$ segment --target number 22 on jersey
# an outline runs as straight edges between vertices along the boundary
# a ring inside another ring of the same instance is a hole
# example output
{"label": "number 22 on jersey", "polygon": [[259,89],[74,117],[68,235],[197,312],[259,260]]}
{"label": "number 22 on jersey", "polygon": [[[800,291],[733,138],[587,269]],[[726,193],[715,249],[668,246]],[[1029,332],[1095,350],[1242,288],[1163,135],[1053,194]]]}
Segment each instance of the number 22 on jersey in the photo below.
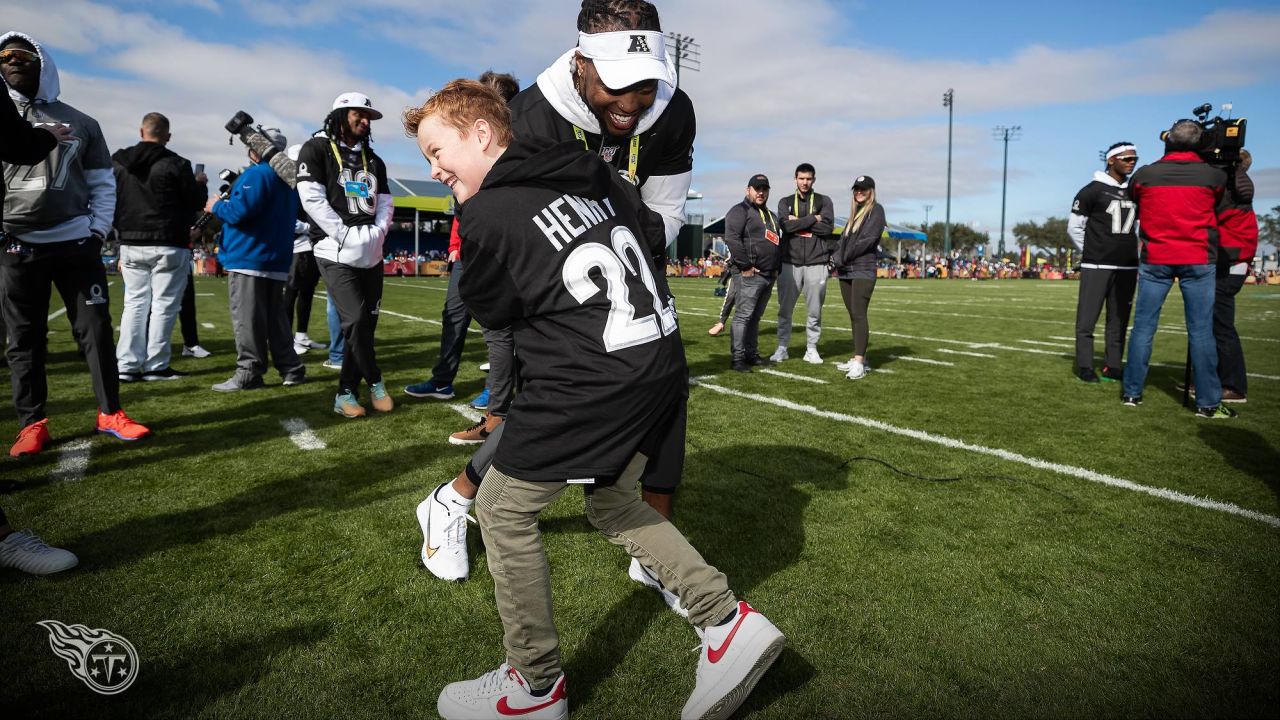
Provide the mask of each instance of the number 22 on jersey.
{"label": "number 22 on jersey", "polygon": [[[592,270],[597,270],[606,282],[605,292],[610,305],[602,339],[607,353],[648,343],[675,332],[677,326],[674,308],[664,304],[658,292],[647,258],[636,238],[629,228],[622,226],[613,228],[610,235],[611,247],[597,242],[583,243],[570,252],[562,268],[562,279],[569,292],[581,305],[599,293],[600,289],[590,275]],[[649,296],[655,314],[636,319],[631,295],[640,289],[628,283],[628,276],[638,278]]]}

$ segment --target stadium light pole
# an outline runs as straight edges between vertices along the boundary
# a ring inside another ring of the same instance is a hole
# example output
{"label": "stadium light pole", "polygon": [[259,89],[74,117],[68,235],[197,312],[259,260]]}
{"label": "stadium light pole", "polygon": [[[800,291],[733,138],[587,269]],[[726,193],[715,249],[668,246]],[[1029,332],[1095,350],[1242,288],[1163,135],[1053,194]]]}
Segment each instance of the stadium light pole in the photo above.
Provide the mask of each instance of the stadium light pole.
{"label": "stadium light pole", "polygon": [[924,229],[927,233],[928,226],[929,224],[928,219],[929,213],[934,206],[926,203],[923,207],[925,214]]}
{"label": "stadium light pole", "polygon": [[1008,145],[1011,140],[1015,141],[1019,139],[1022,127],[1016,126],[996,126],[993,130],[993,139],[1004,142],[1004,167],[1002,185],[1002,205],[1000,238],[998,248],[999,255],[1003,257],[1005,250],[1005,221],[1007,190]]}
{"label": "stadium light pole", "polygon": [[948,89],[943,96],[943,104],[948,110],[948,141],[947,174],[946,209],[944,233],[944,256],[949,256],[951,248],[951,226],[950,222],[951,210],[952,151],[953,122],[954,106],[954,89]]}

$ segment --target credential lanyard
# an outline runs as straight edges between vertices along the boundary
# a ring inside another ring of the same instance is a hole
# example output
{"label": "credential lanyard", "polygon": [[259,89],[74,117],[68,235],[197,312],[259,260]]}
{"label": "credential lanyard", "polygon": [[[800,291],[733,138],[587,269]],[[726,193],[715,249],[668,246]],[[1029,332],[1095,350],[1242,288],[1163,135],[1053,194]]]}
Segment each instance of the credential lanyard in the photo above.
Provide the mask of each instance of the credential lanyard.
{"label": "credential lanyard", "polygon": [[[339,153],[335,142],[331,140],[330,144],[340,173],[343,168],[343,163]],[[367,159],[363,145],[362,144],[361,152],[362,168],[365,174],[368,175],[367,163]]]}
{"label": "credential lanyard", "polygon": [[[776,223],[772,223],[766,219],[766,214],[764,209],[757,207],[759,213],[762,221],[767,230],[772,230],[776,234],[778,229]],[[773,217],[771,212],[767,215],[771,218]]]}
{"label": "credential lanyard", "polygon": [[[793,215],[799,217],[799,208],[798,204],[799,198],[799,194],[798,192],[793,195]],[[814,193],[811,192],[808,201],[808,215],[813,215],[813,207]]]}
{"label": "credential lanyard", "polygon": [[[633,135],[629,141],[628,164],[627,173],[632,182],[636,182],[639,150],[640,144],[638,135]],[[591,152],[584,130],[578,126],[574,124],[573,129],[576,138],[583,143],[585,151]],[[602,136],[602,147],[604,141]]]}

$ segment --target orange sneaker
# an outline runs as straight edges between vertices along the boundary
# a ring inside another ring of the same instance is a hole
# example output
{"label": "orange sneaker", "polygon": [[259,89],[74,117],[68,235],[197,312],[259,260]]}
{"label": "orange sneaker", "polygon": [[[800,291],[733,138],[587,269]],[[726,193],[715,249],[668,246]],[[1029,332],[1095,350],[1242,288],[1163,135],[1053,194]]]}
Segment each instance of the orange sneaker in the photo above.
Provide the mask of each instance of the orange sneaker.
{"label": "orange sneaker", "polygon": [[21,430],[15,443],[11,448],[9,454],[13,457],[19,457],[23,455],[35,454],[41,451],[50,440],[50,436],[47,426],[49,419],[45,418],[29,425]]}
{"label": "orange sneaker", "polygon": [[97,420],[97,431],[110,434],[121,440],[134,441],[149,436],[152,432],[146,427],[128,417],[122,409],[109,415],[100,411]]}
{"label": "orange sneaker", "polygon": [[448,440],[450,444],[461,445],[481,444],[485,442],[491,433],[501,425],[505,418],[488,412],[484,417],[468,429],[451,434]]}

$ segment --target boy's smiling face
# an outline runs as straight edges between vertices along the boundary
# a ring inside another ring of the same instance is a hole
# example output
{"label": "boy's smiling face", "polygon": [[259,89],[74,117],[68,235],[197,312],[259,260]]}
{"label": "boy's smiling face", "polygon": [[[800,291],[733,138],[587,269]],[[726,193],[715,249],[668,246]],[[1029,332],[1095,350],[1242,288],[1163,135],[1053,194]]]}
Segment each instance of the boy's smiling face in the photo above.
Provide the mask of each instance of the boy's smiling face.
{"label": "boy's smiling face", "polygon": [[486,151],[492,144],[492,135],[488,122],[482,119],[475,121],[464,133],[437,115],[433,115],[420,122],[416,136],[417,144],[424,157],[432,166],[431,177],[449,187],[460,205],[477,193],[494,160]]}

